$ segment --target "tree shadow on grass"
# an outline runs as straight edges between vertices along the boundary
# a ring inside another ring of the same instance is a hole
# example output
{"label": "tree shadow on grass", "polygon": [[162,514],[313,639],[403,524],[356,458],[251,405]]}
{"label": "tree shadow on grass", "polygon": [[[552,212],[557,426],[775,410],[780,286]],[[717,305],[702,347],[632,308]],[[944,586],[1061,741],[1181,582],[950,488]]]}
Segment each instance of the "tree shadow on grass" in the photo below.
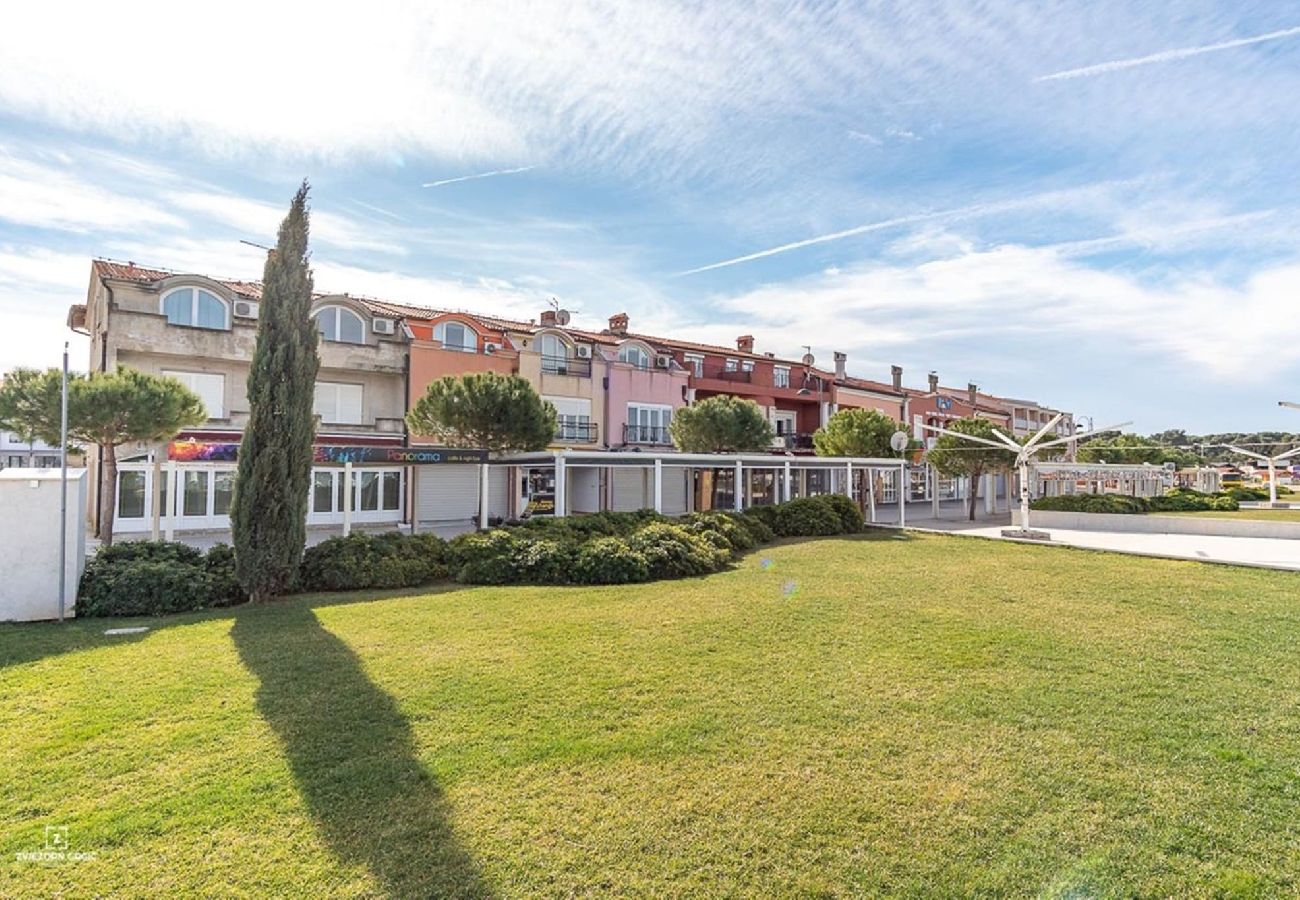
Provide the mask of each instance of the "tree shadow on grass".
{"label": "tree shadow on grass", "polygon": [[309,607],[299,602],[247,612],[237,618],[230,633],[244,665],[258,678],[257,707],[280,739],[299,789],[324,839],[342,861],[366,866],[390,895],[402,897],[485,897],[491,894],[470,855],[459,845],[449,820],[449,806],[439,787],[418,760],[409,726],[391,697],[369,680],[359,659],[347,645],[324,628]]}

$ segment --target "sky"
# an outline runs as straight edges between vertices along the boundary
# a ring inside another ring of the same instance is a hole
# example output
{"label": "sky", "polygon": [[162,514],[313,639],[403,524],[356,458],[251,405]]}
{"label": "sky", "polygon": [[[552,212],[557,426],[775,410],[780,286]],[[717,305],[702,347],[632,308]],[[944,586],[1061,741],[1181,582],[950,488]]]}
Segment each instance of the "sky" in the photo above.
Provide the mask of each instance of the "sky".
{"label": "sky", "polygon": [[[1300,397],[1300,7],[1294,2],[928,2],[530,2],[273,4],[232,1],[219,4],[25,4],[10,11],[0,35],[0,367],[58,364],[68,306],[84,300],[96,255],[224,278],[258,279],[264,254],[240,241],[268,244],[300,180],[312,183],[313,262],[317,289],[532,319],[554,298],[588,328],[626,310],[634,331],[722,343],[753,333],[759,349],[798,358],[808,346],[821,365],[845,351],[850,373],[887,382],[892,363],[918,388],[935,369],[944,383],[1062,407],[1101,426],[1131,420],[1138,431],[1300,430],[1300,414],[1276,405]],[[73,366],[86,366],[87,344],[73,335]]]}

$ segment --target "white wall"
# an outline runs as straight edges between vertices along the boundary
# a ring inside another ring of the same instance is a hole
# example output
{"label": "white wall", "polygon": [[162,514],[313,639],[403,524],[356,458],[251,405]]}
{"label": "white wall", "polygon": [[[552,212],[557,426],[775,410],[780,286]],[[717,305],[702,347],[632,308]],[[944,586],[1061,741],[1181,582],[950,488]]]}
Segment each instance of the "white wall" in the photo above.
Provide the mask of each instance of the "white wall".
{"label": "white wall", "polygon": [[[57,618],[59,601],[59,567],[60,469],[8,469],[0,472],[0,507],[5,513],[0,522],[0,621],[31,621]],[[86,469],[70,469],[68,473],[67,514],[66,616],[73,616],[79,578],[85,565],[85,539]]]}

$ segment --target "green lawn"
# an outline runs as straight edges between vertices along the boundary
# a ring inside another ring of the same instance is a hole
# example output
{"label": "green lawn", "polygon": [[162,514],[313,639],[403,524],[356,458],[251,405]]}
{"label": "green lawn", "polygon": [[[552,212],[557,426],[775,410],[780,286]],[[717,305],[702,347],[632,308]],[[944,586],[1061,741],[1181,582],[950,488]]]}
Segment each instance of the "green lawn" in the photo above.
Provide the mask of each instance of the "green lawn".
{"label": "green lawn", "polygon": [[[732,571],[692,581],[604,589],[472,588],[409,596],[298,599],[270,606],[157,620],[148,635],[106,638],[104,620],[0,629],[0,896],[417,896],[840,896],[844,895],[1263,896],[1300,889],[1300,575],[937,536],[891,536],[788,543],[747,557]],[[95,852],[93,861],[18,863],[15,853],[41,849],[47,825],[68,825],[72,851]]]}

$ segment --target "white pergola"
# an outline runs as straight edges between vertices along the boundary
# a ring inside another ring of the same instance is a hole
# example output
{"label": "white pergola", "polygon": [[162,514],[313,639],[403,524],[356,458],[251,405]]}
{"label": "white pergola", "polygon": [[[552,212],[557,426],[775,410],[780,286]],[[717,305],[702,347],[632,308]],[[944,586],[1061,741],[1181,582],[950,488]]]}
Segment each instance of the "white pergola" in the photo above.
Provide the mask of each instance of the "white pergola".
{"label": "white pergola", "polygon": [[1269,476],[1270,506],[1277,503],[1277,493],[1276,464],[1284,461],[1300,454],[1300,446],[1281,454],[1270,456],[1228,444],[1224,446],[1236,453],[1265,462],[1268,466]]}
{"label": "white pergola", "polygon": [[[555,483],[555,517],[567,516],[566,483],[568,470],[579,468],[633,468],[652,471],[651,493],[653,510],[663,512],[663,471],[666,466],[694,470],[731,470],[735,477],[733,508],[737,511],[744,510],[744,493],[741,489],[745,473],[760,470],[780,473],[779,497],[783,502],[792,499],[795,473],[801,471],[840,472],[844,474],[844,493],[854,500],[853,489],[854,473],[860,471],[897,473],[897,495],[900,528],[906,524],[906,493],[907,461],[902,459],[851,457],[784,456],[765,454],[699,454],[670,452],[564,450],[509,455],[483,464],[481,480],[480,527],[487,527],[488,510],[488,471],[491,466],[504,466],[542,468],[553,467]],[[871,520],[875,518],[876,497],[872,480],[868,478],[868,498]]]}
{"label": "white pergola", "polygon": [[1092,435],[1125,427],[1129,422],[1074,433],[1066,437],[1043,440],[1065,415],[1059,412],[1025,443],[1021,444],[995,428],[990,429],[998,440],[992,440],[945,429],[939,426],[922,425],[927,430],[1004,450],[1010,450],[1016,453],[1015,466],[1019,470],[1020,482],[1020,527],[1002,532],[1007,536],[1044,540],[1050,537],[1044,532],[1034,532],[1029,528],[1030,494],[1029,467],[1034,457],[1042,450],[1074,442]]}

